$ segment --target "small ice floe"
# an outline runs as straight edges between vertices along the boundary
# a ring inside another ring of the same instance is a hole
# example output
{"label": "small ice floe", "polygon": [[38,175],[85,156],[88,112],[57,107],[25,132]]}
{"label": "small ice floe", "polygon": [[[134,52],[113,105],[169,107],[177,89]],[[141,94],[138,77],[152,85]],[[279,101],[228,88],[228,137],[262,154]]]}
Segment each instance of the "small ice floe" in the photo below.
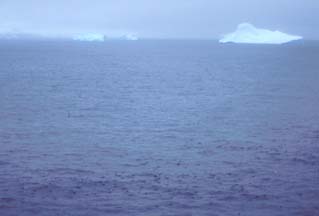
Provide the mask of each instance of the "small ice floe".
{"label": "small ice floe", "polygon": [[105,36],[103,34],[99,34],[89,33],[90,34],[85,34],[75,35],[73,38],[73,40],[79,41],[96,42],[104,42],[105,40]]}
{"label": "small ice floe", "polygon": [[227,34],[218,42],[223,43],[241,43],[262,44],[282,44],[287,43],[293,41],[302,39],[302,37],[301,36],[291,35],[277,31],[273,31],[265,29],[261,29],[257,28],[251,24],[247,23],[243,23],[239,25],[238,25],[237,29],[234,33]]}

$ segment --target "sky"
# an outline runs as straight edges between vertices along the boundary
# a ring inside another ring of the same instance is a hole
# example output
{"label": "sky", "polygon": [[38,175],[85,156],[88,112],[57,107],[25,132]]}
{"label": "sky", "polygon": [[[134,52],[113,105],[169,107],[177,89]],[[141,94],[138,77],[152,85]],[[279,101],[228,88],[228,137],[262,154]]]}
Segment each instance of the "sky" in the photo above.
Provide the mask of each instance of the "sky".
{"label": "sky", "polygon": [[272,30],[279,30],[287,33],[299,35],[309,39],[319,39],[319,0],[0,0],[0,32],[16,32],[57,36],[66,36],[85,33],[99,33],[114,36],[125,34],[135,34],[142,38],[194,38],[217,39],[227,33],[234,31],[237,25],[243,22],[249,22],[260,28],[266,28]]}

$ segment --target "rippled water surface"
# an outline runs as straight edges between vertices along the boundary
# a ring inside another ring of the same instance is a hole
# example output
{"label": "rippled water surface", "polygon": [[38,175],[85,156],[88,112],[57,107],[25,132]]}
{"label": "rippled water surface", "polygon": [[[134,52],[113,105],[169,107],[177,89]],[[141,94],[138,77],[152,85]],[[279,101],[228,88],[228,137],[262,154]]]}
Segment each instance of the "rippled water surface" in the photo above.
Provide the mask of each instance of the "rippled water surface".
{"label": "rippled water surface", "polygon": [[1,41],[0,46],[0,215],[64,215],[107,215],[214,216],[225,215],[270,216],[319,215],[319,43],[313,42],[278,46],[266,45],[220,45],[213,41],[125,41],[98,43]]}

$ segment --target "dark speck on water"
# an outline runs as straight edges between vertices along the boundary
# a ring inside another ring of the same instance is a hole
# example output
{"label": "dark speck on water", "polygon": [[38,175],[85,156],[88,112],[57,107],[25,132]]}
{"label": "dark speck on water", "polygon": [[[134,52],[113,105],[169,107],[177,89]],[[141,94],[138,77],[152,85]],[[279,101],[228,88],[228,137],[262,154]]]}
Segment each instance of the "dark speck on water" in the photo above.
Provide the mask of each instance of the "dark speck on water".
{"label": "dark speck on water", "polygon": [[319,215],[319,42],[310,42],[281,45],[245,45],[219,44],[213,41],[118,41],[99,43],[39,41],[0,41],[0,215],[48,216],[59,215],[128,215],[132,216],[157,215],[169,216],[202,215],[231,216],[235,215],[256,216],[280,215],[284,216]]}

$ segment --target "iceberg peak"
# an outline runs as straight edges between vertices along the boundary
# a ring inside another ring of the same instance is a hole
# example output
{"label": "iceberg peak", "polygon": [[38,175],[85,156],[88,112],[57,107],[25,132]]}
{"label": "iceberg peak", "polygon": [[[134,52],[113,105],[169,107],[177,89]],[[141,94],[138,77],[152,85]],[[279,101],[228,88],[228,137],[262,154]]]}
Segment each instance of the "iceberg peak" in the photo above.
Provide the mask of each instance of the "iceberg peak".
{"label": "iceberg peak", "polygon": [[237,43],[241,43],[262,44],[282,44],[287,43],[293,41],[302,39],[302,37],[301,36],[291,35],[277,31],[273,31],[265,29],[260,29],[249,23],[243,23],[239,24],[236,31],[232,33],[226,35],[218,42],[223,43],[230,43],[228,42]]}

